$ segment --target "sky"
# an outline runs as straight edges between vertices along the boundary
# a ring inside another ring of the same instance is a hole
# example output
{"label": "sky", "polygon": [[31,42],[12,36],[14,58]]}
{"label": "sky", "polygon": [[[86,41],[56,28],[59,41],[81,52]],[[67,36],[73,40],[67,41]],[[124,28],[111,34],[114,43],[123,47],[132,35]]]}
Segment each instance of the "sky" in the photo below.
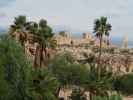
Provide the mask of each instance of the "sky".
{"label": "sky", "polygon": [[112,27],[111,36],[119,37],[123,37],[125,34],[129,34],[128,35],[131,40],[133,37],[133,21],[132,23],[133,17],[133,0],[0,0],[0,27],[8,27],[9,25],[13,23],[14,17],[18,16],[19,15],[26,15],[28,19],[28,20],[39,21],[39,19],[43,18],[47,20],[49,24],[50,25],[56,29],[64,29],[68,31],[75,32],[92,32],[94,24],[94,20],[102,16],[107,16],[108,18],[108,22],[111,23]]}

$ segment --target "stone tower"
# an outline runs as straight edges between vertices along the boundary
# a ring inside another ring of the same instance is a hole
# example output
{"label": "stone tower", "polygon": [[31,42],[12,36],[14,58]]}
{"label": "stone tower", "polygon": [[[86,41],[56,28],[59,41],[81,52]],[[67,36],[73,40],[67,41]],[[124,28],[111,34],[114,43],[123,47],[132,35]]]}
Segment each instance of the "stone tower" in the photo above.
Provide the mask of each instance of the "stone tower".
{"label": "stone tower", "polygon": [[92,37],[91,38],[91,33],[83,33],[83,39],[91,39]]}
{"label": "stone tower", "polygon": [[123,42],[122,47],[126,49],[127,47],[128,49],[128,37],[126,33],[123,39]]}

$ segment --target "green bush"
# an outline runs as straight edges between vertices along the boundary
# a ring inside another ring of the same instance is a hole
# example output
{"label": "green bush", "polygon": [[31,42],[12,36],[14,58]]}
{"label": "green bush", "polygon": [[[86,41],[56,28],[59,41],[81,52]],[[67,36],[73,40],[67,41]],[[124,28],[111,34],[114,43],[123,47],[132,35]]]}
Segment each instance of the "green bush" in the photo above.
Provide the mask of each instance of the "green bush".
{"label": "green bush", "polygon": [[55,96],[55,92],[59,85],[59,82],[58,81],[47,69],[43,68],[35,68],[37,69],[33,70],[32,75],[32,81],[33,81],[30,87],[31,89],[30,94],[31,92],[32,97],[36,100],[40,98],[42,99],[40,100],[56,100],[57,98]]}
{"label": "green bush", "polygon": [[119,91],[124,94],[128,95],[132,95],[133,93],[133,74],[126,74],[128,75],[123,75],[116,79],[114,83],[114,86],[115,90]]}
{"label": "green bush", "polygon": [[93,97],[93,100],[122,100],[122,97],[119,95],[112,95],[108,97],[104,97],[98,96]]}
{"label": "green bush", "polygon": [[[27,61],[23,51],[20,45],[18,44],[14,41],[10,39],[5,36],[4,36],[0,38],[0,86],[1,84],[0,91],[0,99],[3,100],[26,100],[30,99],[29,93],[28,90],[28,86],[30,75],[30,63]],[[5,93],[6,95],[2,94]]]}
{"label": "green bush", "polygon": [[41,98],[41,100],[56,100],[55,94],[54,94],[58,86],[58,82],[57,80],[48,70],[41,68],[36,69],[32,67],[30,63],[26,58],[22,46],[17,43],[9,38],[5,36],[6,37],[2,36],[4,37],[0,38],[0,100],[39,100],[37,99]]}
{"label": "green bush", "polygon": [[75,64],[73,60],[70,55],[66,55],[67,54],[63,55],[59,55],[57,56],[53,59],[52,60],[50,63],[48,69],[49,67],[49,69],[59,81],[62,86],[71,85],[80,85],[86,81],[87,76],[88,78],[88,73],[89,71],[87,67],[79,64]]}

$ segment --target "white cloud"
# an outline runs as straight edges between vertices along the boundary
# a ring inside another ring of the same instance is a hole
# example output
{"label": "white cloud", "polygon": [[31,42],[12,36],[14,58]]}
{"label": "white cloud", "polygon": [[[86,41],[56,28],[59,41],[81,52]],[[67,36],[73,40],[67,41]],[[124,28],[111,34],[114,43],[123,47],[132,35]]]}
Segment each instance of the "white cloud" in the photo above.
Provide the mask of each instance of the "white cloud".
{"label": "white cloud", "polygon": [[99,17],[102,16],[107,16],[113,27],[112,33],[116,33],[118,34],[114,34],[118,36],[123,34],[125,33],[129,33],[131,37],[132,36],[133,28],[132,30],[133,24],[131,21],[133,17],[133,15],[132,11],[133,7],[132,8],[133,1],[131,0],[17,0],[11,6],[0,9],[1,13],[3,10],[8,16],[9,17],[1,22],[0,25],[13,23],[12,22],[14,17],[18,15],[23,14],[27,15],[30,19],[37,20],[38,20],[41,18],[46,18],[51,25],[62,25],[66,26],[79,30],[92,31],[93,23],[94,19]]}

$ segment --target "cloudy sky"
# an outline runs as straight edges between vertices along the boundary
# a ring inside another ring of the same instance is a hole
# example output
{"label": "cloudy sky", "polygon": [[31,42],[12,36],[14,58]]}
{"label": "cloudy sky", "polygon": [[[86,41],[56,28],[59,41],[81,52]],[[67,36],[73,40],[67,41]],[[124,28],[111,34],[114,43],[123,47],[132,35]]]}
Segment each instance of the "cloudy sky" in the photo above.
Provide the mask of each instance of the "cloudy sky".
{"label": "cloudy sky", "polygon": [[98,18],[101,16],[106,16],[108,17],[108,21],[113,25],[111,34],[114,36],[124,37],[124,34],[128,34],[130,38],[133,38],[133,21],[132,23],[133,17],[133,0],[0,0],[0,27],[6,27],[10,25],[13,21],[13,17],[20,15],[25,15],[27,16],[29,20],[33,20],[37,21],[41,18],[47,19],[50,25],[56,27],[56,28],[60,27],[65,28],[74,32],[88,31],[91,32],[93,28],[93,25],[94,19]]}

